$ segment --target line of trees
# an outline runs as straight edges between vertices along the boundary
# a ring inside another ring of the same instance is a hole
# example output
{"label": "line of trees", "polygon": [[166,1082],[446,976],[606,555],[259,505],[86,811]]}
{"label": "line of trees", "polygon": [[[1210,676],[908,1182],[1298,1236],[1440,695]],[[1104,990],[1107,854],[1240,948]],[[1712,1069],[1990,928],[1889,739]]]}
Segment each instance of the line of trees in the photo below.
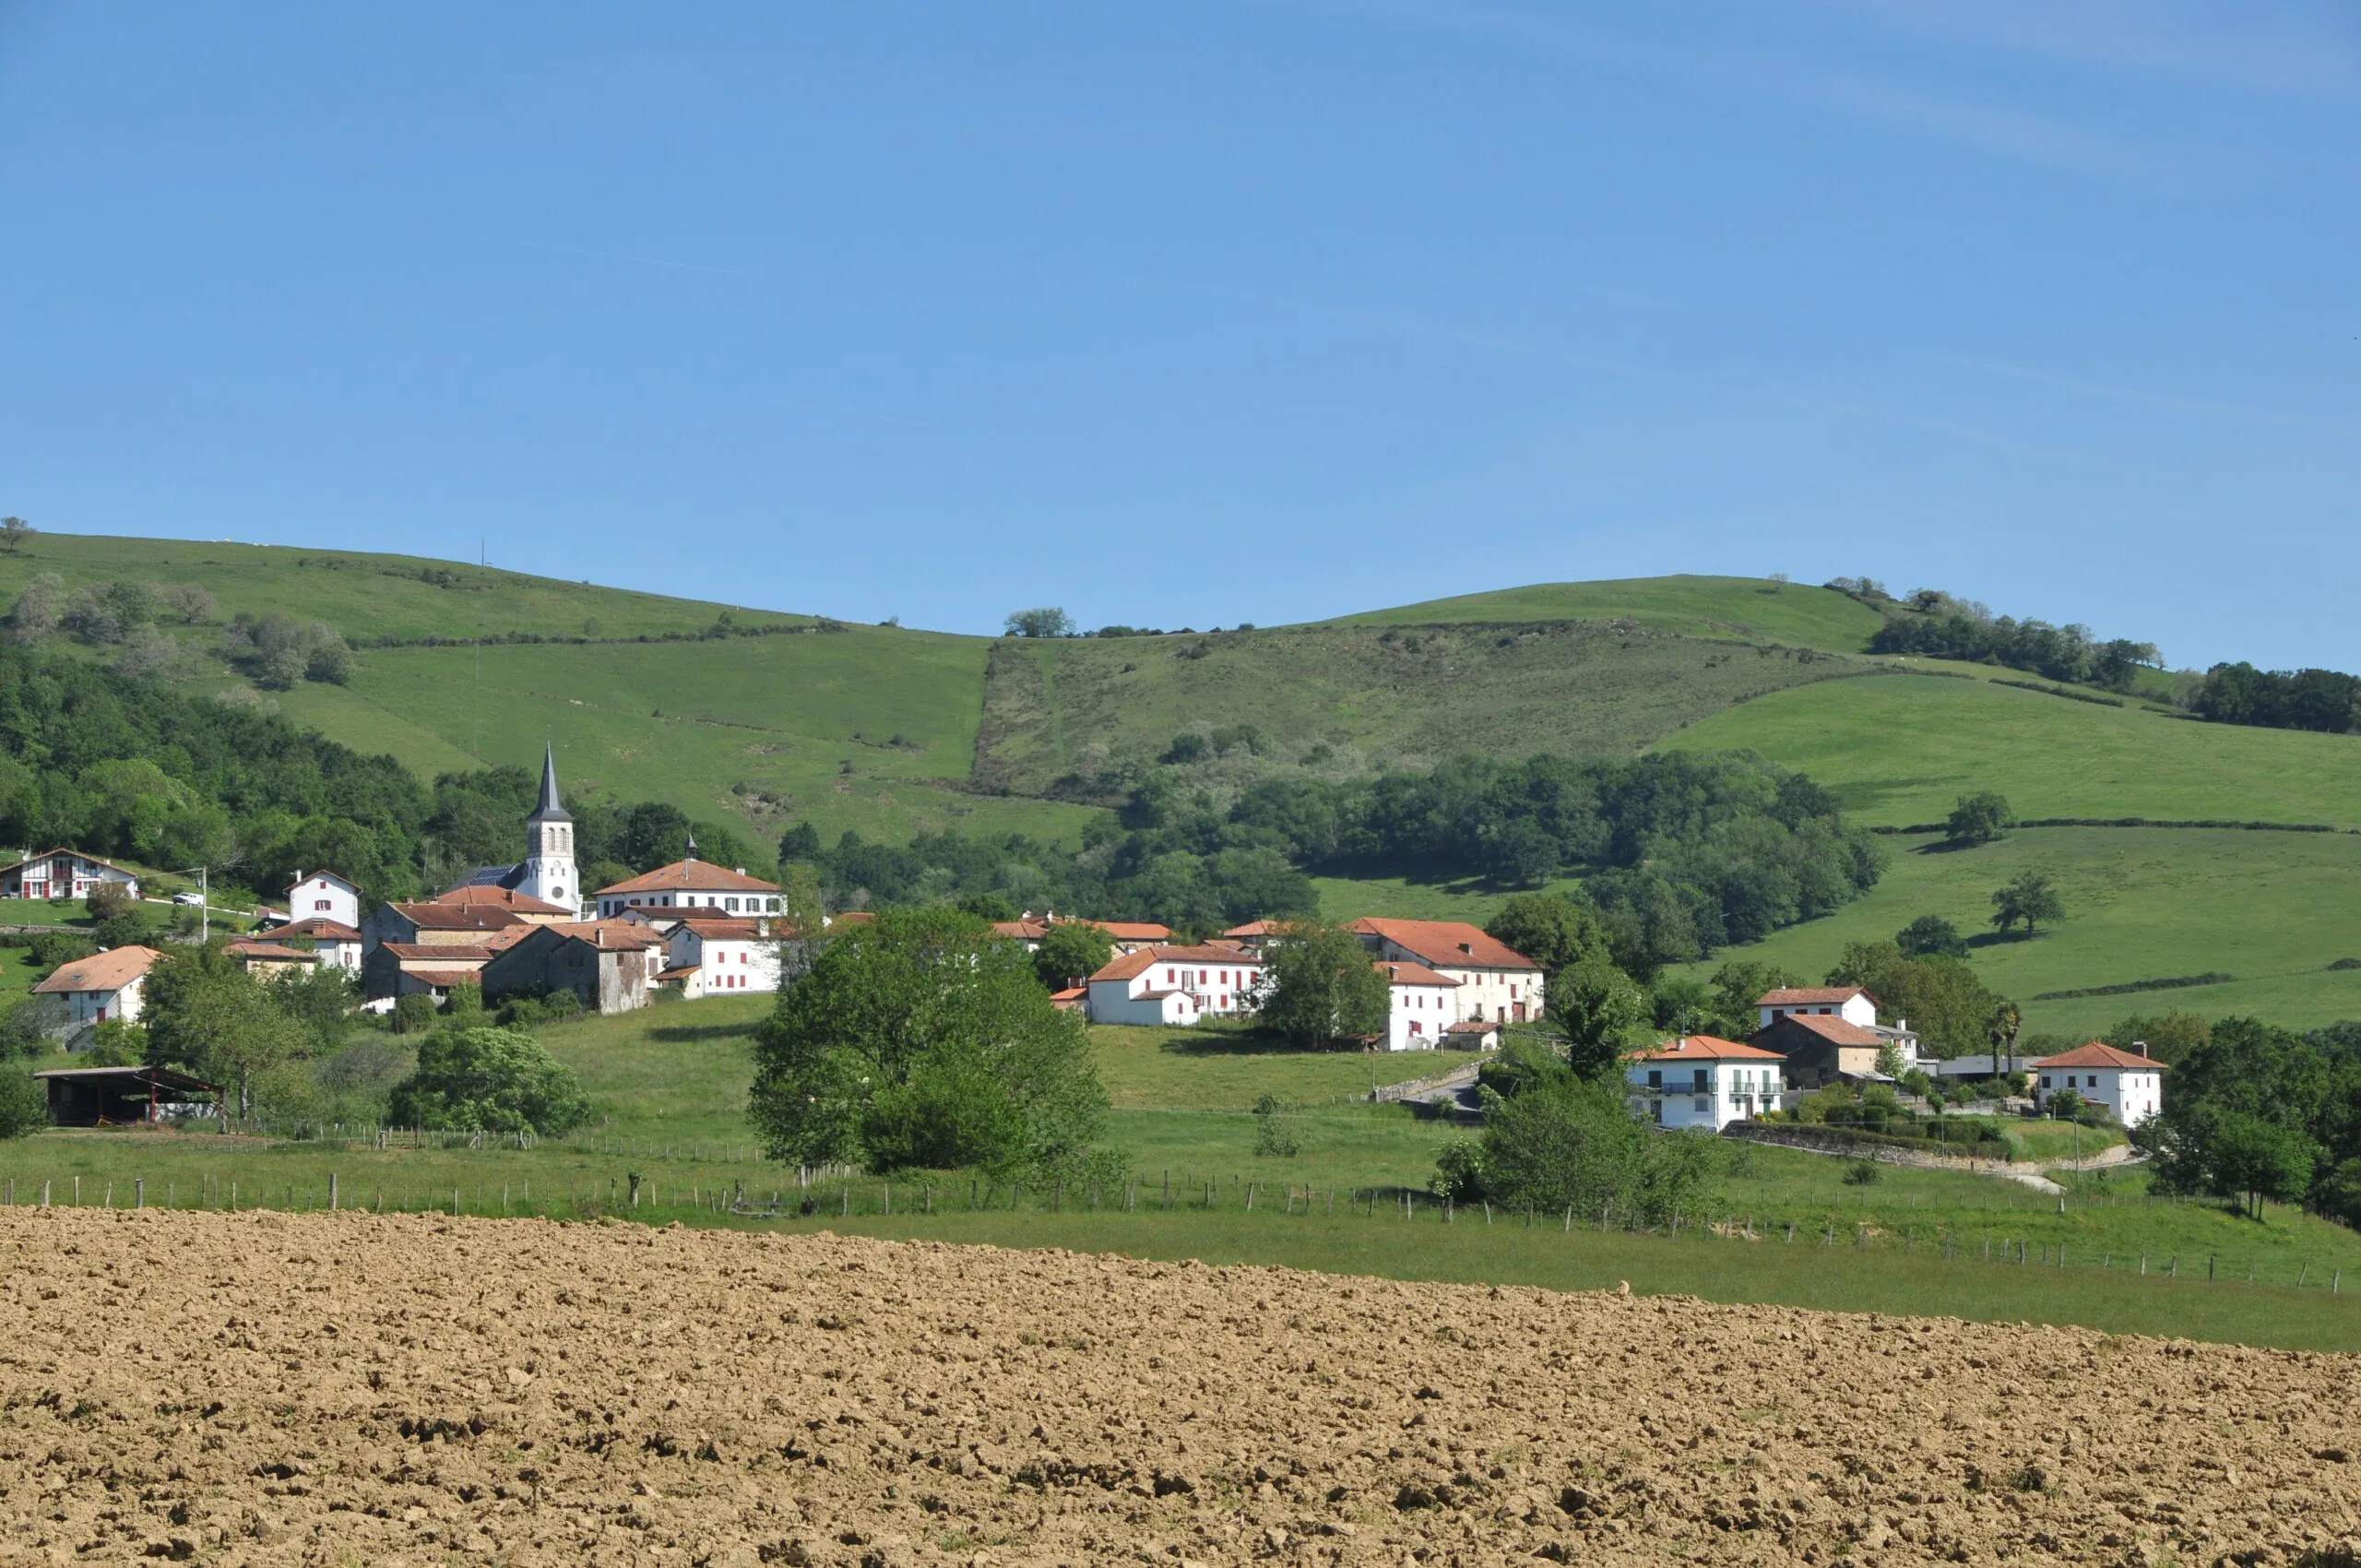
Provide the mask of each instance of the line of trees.
{"label": "line of trees", "polygon": [[870,844],[848,833],[829,849],[807,824],[789,831],[779,846],[781,861],[809,863],[838,899],[884,906],[960,899],[1005,899],[1009,916],[1021,908],[1087,909],[1101,917],[1151,920],[1198,933],[1257,917],[1307,917],[1318,909],[1311,874],[1415,875],[1533,887],[1577,873],[1622,968],[1638,977],[1837,909],[1877,883],[1885,861],[1876,837],[1845,825],[1833,796],[1804,777],[1749,755],[1675,754],[1584,763],[1543,754],[1514,765],[1463,757],[1425,773],[1391,771],[1341,783],[1302,778],[1263,781],[1223,806],[1160,767],[1140,778],[1114,823],[1092,828],[1076,850],[1014,837],[979,841],[950,833],[922,836],[905,848]]}
{"label": "line of trees", "polygon": [[1874,583],[1863,579],[1831,586],[1882,604],[1887,619],[1871,639],[1870,651],[1987,663],[2118,692],[2130,692],[2140,667],[2161,667],[2161,656],[2154,644],[2122,638],[2100,640],[2082,624],[2055,625],[2040,620],[1997,616],[1985,605],[1935,589],[1916,588],[1904,601],[1887,600]]}
{"label": "line of trees", "polygon": [[2309,668],[2295,671],[2262,671],[2245,661],[2215,664],[2189,696],[2189,708],[2201,718],[2219,722],[2344,734],[2361,727],[2361,678],[2331,670]]}

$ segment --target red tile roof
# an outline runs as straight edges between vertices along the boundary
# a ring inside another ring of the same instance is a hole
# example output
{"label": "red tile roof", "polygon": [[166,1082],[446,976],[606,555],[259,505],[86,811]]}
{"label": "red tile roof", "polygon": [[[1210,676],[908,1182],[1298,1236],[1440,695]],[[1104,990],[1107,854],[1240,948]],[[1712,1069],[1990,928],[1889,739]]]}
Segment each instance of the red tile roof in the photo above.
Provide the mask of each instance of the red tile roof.
{"label": "red tile roof", "polygon": [[227,950],[242,958],[261,960],[268,962],[297,962],[315,964],[319,961],[317,953],[288,946],[272,941],[252,938],[241,938],[231,941],[227,945]]}
{"label": "red tile roof", "polygon": [[740,917],[707,919],[693,915],[679,922],[703,940],[757,940],[765,938],[762,921]]}
{"label": "red tile roof", "polygon": [[380,950],[392,954],[401,968],[408,968],[412,961],[439,963],[445,965],[469,964],[480,965],[490,960],[498,950],[488,945],[448,944],[412,944],[381,943]]}
{"label": "red tile roof", "polygon": [[1043,921],[1028,919],[993,922],[991,928],[995,935],[1004,939],[1024,941],[1038,940],[1046,935],[1049,928]]}
{"label": "red tile roof", "polygon": [[1259,960],[1237,946],[1225,944],[1211,944],[1196,946],[1149,946],[1118,957],[1088,978],[1092,980],[1127,980],[1161,963],[1228,966],[1259,965]]}
{"label": "red tile roof", "polygon": [[2125,1051],[2101,1042],[2093,1041],[2068,1052],[2030,1063],[2032,1069],[2062,1068],[2101,1068],[2164,1071],[2166,1064],[2149,1056]]}
{"label": "red tile roof", "polygon": [[144,975],[162,955],[156,950],[138,944],[126,944],[63,966],[31,989],[38,993],[101,992],[116,991]]}
{"label": "red tile roof", "polygon": [[1682,1037],[1666,1047],[1635,1053],[1632,1060],[1645,1062],[1699,1062],[1723,1060],[1784,1060],[1780,1053],[1714,1037],[1691,1035]]}
{"label": "red tile roof", "polygon": [[1369,918],[1354,921],[1349,929],[1358,933],[1381,936],[1435,967],[1536,969],[1539,966],[1475,926],[1461,922],[1393,920]]}
{"label": "red tile roof", "polygon": [[1371,961],[1371,967],[1382,974],[1387,975],[1391,984],[1421,986],[1457,987],[1462,982],[1423,965],[1406,962],[1378,959]]}
{"label": "red tile roof", "polygon": [[1168,926],[1154,922],[1134,922],[1095,921],[1083,921],[1075,923],[1094,925],[1117,941],[1151,942],[1169,941],[1174,934]]}
{"label": "red tile roof", "polygon": [[526,896],[512,889],[492,885],[469,885],[456,887],[425,902],[450,907],[487,907],[511,909],[523,914],[574,914],[574,909]]}
{"label": "red tile roof", "polygon": [[1236,939],[1254,938],[1267,936],[1273,929],[1273,922],[1266,920],[1257,920],[1229,929],[1220,933],[1223,937]]}
{"label": "red tile roof", "polygon": [[1836,1005],[1857,996],[1868,995],[1873,1004],[1878,1000],[1860,986],[1787,988],[1771,991],[1757,999],[1755,1005],[1779,1007],[1803,1005]]}
{"label": "red tile roof", "polygon": [[1839,1046],[1880,1046],[1886,1043],[1886,1037],[1835,1015],[1815,1015],[1796,1013],[1787,1015],[1773,1026],[1774,1029],[1788,1025],[1802,1028]]}
{"label": "red tile roof", "polygon": [[395,903],[387,906],[421,930],[487,931],[527,922],[516,909],[487,904],[447,904],[437,901]]}
{"label": "red tile roof", "polygon": [[433,987],[448,988],[457,985],[481,985],[481,976],[476,970],[449,968],[422,968],[404,971],[409,978]]}
{"label": "red tile roof", "polygon": [[752,892],[770,894],[780,892],[778,885],[739,872],[696,861],[682,861],[596,891],[595,897],[640,893],[686,891],[733,893]]}
{"label": "red tile roof", "polygon": [[318,941],[356,942],[362,939],[359,931],[337,921],[324,918],[316,917],[273,928],[266,934],[272,940],[299,936],[309,937]]}
{"label": "red tile roof", "polygon": [[637,923],[616,919],[552,922],[544,929],[584,941],[602,950],[647,949],[664,946],[664,939]]}

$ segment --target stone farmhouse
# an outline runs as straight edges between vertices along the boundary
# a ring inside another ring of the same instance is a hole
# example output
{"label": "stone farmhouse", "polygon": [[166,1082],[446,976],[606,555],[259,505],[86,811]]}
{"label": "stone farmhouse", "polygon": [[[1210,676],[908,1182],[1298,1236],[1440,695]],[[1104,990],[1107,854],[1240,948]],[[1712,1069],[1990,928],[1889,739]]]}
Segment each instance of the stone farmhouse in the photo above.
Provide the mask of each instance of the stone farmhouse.
{"label": "stone farmhouse", "polygon": [[629,1011],[648,1004],[650,988],[664,967],[665,941],[644,924],[622,920],[552,922],[529,928],[491,956],[477,974],[485,1003],[490,1006],[515,996],[544,996],[562,990],[572,992],[587,1010],[607,1014]]}

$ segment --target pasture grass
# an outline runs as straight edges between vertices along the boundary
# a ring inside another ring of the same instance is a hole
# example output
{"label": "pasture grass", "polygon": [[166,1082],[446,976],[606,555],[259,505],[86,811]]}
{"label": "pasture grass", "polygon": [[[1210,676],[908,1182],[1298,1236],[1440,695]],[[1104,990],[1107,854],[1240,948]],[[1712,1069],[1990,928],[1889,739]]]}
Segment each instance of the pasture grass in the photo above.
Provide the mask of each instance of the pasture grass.
{"label": "pasture grass", "polygon": [[[2351,893],[2361,874],[2361,836],[2139,828],[2024,828],[1981,849],[1949,850],[1932,837],[1891,837],[1891,865],[1874,890],[1829,916],[1782,930],[1761,943],[1725,950],[1688,971],[1702,978],[1728,959],[1770,961],[1817,983],[1850,942],[1889,940],[1917,915],[1940,915],[1972,936],[1970,962],[1987,985],[2020,1003],[2031,1032],[2093,1036],[2129,1016],[2179,1008],[2218,1016],[2246,1012],[2296,1028],[2361,1016],[2361,970],[2330,970],[2331,962],[2361,954],[2361,904]],[[2047,873],[2058,885],[2069,919],[2033,938],[1998,938],[1987,929],[1991,892],[2024,870]],[[2238,977],[2231,982],[2104,996],[2041,1000],[2040,993],[2217,972]]]}
{"label": "pasture grass", "polygon": [[2117,708],[2063,700],[1981,680],[1893,673],[1775,692],[1706,718],[1657,742],[1667,748],[1698,751],[1752,750],[1836,790],[1851,819],[1872,826],[1940,822],[1963,793],[1997,790],[2022,817],[2121,817],[2254,820],[2361,825],[2361,738],[2206,723],[2162,716],[2135,705]]}
{"label": "pasture grass", "polygon": [[[54,571],[70,588],[107,580],[201,585],[216,597],[215,626],[243,612],[288,613],[332,624],[348,637],[469,637],[520,632],[543,636],[625,637],[700,631],[715,623],[719,605],[450,562],[351,551],[43,532],[15,553],[0,555],[0,594],[12,599],[37,574]],[[809,624],[812,617],[739,608],[739,624]],[[170,628],[202,645],[211,646],[206,628]]]}
{"label": "pasture grass", "polygon": [[1383,761],[1418,766],[1466,753],[1520,759],[1541,751],[1579,757],[1628,755],[1656,738],[1762,694],[1869,668],[1834,656],[1587,622],[1559,622],[1525,627],[1340,625],[1221,634],[995,645],[986,680],[974,778],[985,788],[1035,793],[1093,788],[1109,770],[1161,757],[1178,734],[1252,727],[1264,742],[1189,766],[1185,781],[1218,791],[1293,766],[1326,776],[1358,774]]}
{"label": "pasture grass", "polygon": [[1323,625],[1626,620],[1686,636],[1780,643],[1845,652],[1862,651],[1882,623],[1880,612],[1829,588],[1774,583],[1755,578],[1677,574],[1669,576],[1528,586],[1438,600],[1336,618]]}

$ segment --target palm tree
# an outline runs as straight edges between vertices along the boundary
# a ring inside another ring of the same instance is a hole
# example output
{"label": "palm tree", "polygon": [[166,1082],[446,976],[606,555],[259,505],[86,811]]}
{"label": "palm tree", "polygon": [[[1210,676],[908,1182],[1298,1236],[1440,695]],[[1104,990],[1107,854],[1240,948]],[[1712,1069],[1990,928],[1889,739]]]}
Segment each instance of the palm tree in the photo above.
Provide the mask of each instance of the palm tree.
{"label": "palm tree", "polygon": [[1987,1022],[1987,1038],[1992,1046],[1992,1054],[1997,1058],[2006,1055],[2007,1064],[2003,1075],[2012,1075],[2014,1071],[2013,1045],[2023,1024],[2021,1009],[2013,1002],[2003,999],[1995,1008]]}

